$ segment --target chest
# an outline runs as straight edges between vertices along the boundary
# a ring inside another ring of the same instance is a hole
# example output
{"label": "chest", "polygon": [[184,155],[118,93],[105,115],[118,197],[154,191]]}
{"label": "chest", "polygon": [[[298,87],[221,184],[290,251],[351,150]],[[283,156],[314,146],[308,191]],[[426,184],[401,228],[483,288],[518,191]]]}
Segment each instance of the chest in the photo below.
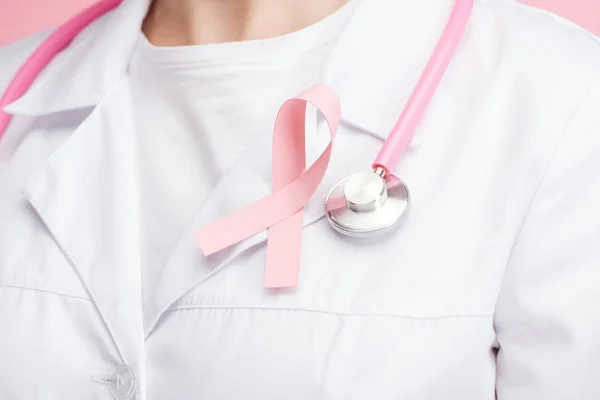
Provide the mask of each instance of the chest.
{"label": "chest", "polygon": [[[347,175],[369,168],[382,143],[381,137],[342,123],[326,175],[304,211],[299,285],[295,290],[271,291],[262,288],[267,234],[261,233],[212,257],[203,257],[193,236],[195,230],[270,193],[270,140],[251,146],[214,184],[210,192],[164,250],[151,280],[142,285],[143,273],[140,238],[139,178],[129,155],[135,151],[134,131],[127,117],[127,96],[117,93],[106,98],[103,112],[95,111],[75,128],[58,128],[65,141],[36,175],[10,197],[15,200],[1,211],[10,229],[3,229],[0,276],[0,319],[15,329],[3,330],[5,387],[12,392],[42,390],[63,399],[67,380],[76,396],[105,398],[108,379],[125,364],[132,370],[139,398],[194,397],[203,392],[210,398],[383,398],[430,399],[453,395],[457,398],[494,398],[494,305],[503,272],[534,187],[529,188],[528,124],[502,117],[512,113],[511,106],[485,107],[485,96],[475,113],[469,101],[452,104],[448,99],[451,87],[435,102],[395,172],[411,189],[412,204],[400,228],[376,240],[349,239],[334,233],[323,216],[323,200],[333,185]],[[317,117],[308,138],[309,163],[323,150],[326,126]],[[13,163],[24,163],[36,144],[34,139],[24,142]],[[26,387],[19,383],[35,363],[34,385]],[[37,138],[57,128],[41,127],[28,137]],[[38,363],[32,348],[45,349],[44,363]],[[69,363],[62,362],[65,354],[71,354]]]}
{"label": "chest", "polygon": [[[122,230],[96,231],[88,238],[97,248],[76,239],[76,229],[57,228],[56,221],[72,218],[67,208],[47,220],[47,227],[31,216],[28,224],[19,224],[12,246],[4,248],[0,288],[2,320],[16,328],[3,331],[3,343],[10,343],[3,369],[9,377],[4,386],[18,392],[22,385],[11,387],[34,363],[38,389],[62,396],[63,386],[54,383],[75,379],[74,394],[104,396],[106,385],[90,384],[90,377],[109,374],[125,363],[133,369],[140,394],[162,399],[175,391],[184,399],[203,392],[210,398],[279,398],[293,392],[296,398],[419,398],[437,398],[451,392],[462,398],[491,398],[494,384],[493,311],[495,299],[517,225],[511,192],[490,183],[490,175],[509,181],[495,162],[480,162],[484,156],[447,158],[433,162],[439,145],[423,143],[408,150],[399,171],[412,189],[413,204],[400,228],[384,237],[371,240],[344,238],[331,229],[322,214],[322,201],[333,182],[369,164],[382,141],[344,125],[332,159],[332,167],[305,212],[299,285],[295,290],[269,291],[262,288],[266,244],[262,235],[210,260],[203,260],[190,231],[237,205],[234,190],[268,190],[268,186],[251,172],[268,168],[268,162],[240,165],[218,183],[168,254],[146,296],[142,313],[140,284],[141,268],[132,234],[138,229],[136,214],[110,214],[111,225]],[[30,350],[32,344],[46,352],[45,363],[35,363],[36,353]],[[60,361],[65,353],[72,354],[69,364]]]}

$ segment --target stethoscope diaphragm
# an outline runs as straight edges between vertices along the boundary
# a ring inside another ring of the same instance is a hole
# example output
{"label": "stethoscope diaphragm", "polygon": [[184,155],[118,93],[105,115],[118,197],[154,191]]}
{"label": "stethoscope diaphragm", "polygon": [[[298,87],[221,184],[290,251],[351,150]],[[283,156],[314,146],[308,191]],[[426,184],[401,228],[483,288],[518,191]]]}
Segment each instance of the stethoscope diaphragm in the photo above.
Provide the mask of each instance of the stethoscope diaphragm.
{"label": "stethoscope diaphragm", "polygon": [[404,182],[392,174],[386,173],[384,169],[378,168],[373,171],[362,172],[354,174],[340,181],[330,192],[325,201],[326,215],[330,225],[338,232],[349,237],[370,237],[385,233],[397,225],[405,214],[410,202],[408,188]]}

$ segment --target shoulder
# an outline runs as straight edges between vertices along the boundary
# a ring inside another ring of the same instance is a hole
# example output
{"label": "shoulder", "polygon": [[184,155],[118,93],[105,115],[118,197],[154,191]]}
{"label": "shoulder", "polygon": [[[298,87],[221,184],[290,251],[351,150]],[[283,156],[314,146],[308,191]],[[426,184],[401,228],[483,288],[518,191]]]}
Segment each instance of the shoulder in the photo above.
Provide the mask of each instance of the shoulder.
{"label": "shoulder", "polygon": [[560,88],[571,85],[588,85],[600,76],[600,38],[572,22],[548,11],[525,5],[515,0],[478,0],[473,24],[478,35],[482,35],[480,42],[496,50],[496,56],[498,60],[507,64],[523,77],[533,82],[542,82]]}
{"label": "shoulder", "polygon": [[51,32],[47,31],[32,35],[31,35],[4,46],[0,46],[0,92],[2,94],[14,76],[27,59],[43,42],[47,38]]}
{"label": "shoulder", "polygon": [[518,107],[518,118],[528,130],[535,131],[532,144],[536,151],[543,148],[552,149],[553,167],[548,170],[548,174],[562,177],[567,176],[556,171],[569,169],[571,175],[586,175],[591,180],[596,181],[600,163],[600,38],[576,24],[550,12],[528,6],[513,0],[479,0],[478,18],[475,22],[477,31],[484,34],[480,51],[487,45],[494,49],[498,69],[511,78],[499,81],[515,88],[506,89],[511,93],[510,101]]}
{"label": "shoulder", "polygon": [[[600,39],[592,33],[565,19],[550,12],[525,5],[515,0],[477,0],[471,23],[466,54],[471,63],[479,65],[471,70],[482,72],[488,85],[500,93],[498,99],[506,104],[511,103],[511,110],[518,110],[519,123],[524,123],[529,129],[539,150],[543,142],[556,143],[577,121],[597,119],[600,115],[600,97],[598,93],[600,85]],[[600,135],[587,132],[586,141],[599,141]]]}
{"label": "shoulder", "polygon": [[[600,171],[600,41],[598,37],[573,23],[552,13],[524,5],[511,0],[479,0],[478,31],[489,35],[481,41],[492,48],[492,41],[497,63],[497,74],[509,77],[498,81],[505,86],[502,93],[511,93],[502,99],[513,104],[514,124],[510,126],[517,131],[514,135],[531,139],[528,143],[532,159],[544,160],[543,175],[531,213],[539,212],[551,221],[571,215],[574,207],[586,212],[588,216],[598,216],[596,202],[589,199],[600,199],[600,186],[598,178]],[[597,223],[587,226],[590,232],[594,230],[597,239]],[[550,207],[556,207],[552,215]],[[539,220],[537,226],[545,226]],[[564,233],[575,230],[564,229]],[[536,157],[542,153],[545,157]]]}

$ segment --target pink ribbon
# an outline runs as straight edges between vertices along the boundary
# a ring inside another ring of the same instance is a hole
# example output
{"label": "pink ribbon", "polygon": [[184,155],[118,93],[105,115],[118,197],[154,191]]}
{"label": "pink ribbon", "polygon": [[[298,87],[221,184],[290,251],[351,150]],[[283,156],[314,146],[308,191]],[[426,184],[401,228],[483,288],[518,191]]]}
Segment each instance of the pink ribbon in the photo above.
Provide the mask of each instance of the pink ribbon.
{"label": "pink ribbon", "polygon": [[[208,256],[246,239],[263,230],[268,229],[267,251],[264,284],[266,288],[293,287],[297,285],[300,260],[303,209],[322,181],[330,160],[333,145],[341,117],[339,100],[331,88],[322,84],[317,84],[302,94],[285,102],[278,113],[275,124],[273,140],[273,155],[272,160],[273,190],[272,194],[244,208],[210,224],[195,232],[195,237],[204,255]],[[306,171],[305,158],[305,128],[306,108],[309,103],[316,107],[324,116],[328,124],[330,132],[330,142],[326,148],[312,165]]]}

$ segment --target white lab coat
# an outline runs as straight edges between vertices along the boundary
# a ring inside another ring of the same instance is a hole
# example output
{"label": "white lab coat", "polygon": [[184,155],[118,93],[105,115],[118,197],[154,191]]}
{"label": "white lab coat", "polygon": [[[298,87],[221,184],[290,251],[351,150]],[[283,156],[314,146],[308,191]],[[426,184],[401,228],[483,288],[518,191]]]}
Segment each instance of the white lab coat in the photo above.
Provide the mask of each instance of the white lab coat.
{"label": "white lab coat", "polygon": [[[133,136],[126,67],[147,6],[144,1],[128,0],[120,8],[92,24],[46,69],[26,95],[6,109],[15,115],[0,149],[0,400],[160,399],[287,400],[327,399],[478,400],[538,400],[598,400],[600,393],[600,44],[592,35],[552,15],[505,0],[477,1],[465,38],[396,173],[411,186],[413,205],[401,229],[384,238],[367,241],[344,238],[332,232],[323,216],[322,200],[334,182],[351,173],[368,168],[408,97],[448,17],[452,0],[401,1],[367,0],[359,6],[326,65],[322,81],[334,87],[341,99],[343,119],[328,174],[306,209],[299,288],[272,293],[262,288],[266,234],[259,234],[211,258],[202,256],[192,231],[270,193],[270,140],[256,142],[220,180],[177,242],[163,268],[152,298],[142,298],[136,184],[132,158]],[[4,88],[25,57],[40,43],[40,35],[0,49],[0,88]],[[319,121],[320,134],[309,140],[309,154],[315,155],[329,136]]]}

